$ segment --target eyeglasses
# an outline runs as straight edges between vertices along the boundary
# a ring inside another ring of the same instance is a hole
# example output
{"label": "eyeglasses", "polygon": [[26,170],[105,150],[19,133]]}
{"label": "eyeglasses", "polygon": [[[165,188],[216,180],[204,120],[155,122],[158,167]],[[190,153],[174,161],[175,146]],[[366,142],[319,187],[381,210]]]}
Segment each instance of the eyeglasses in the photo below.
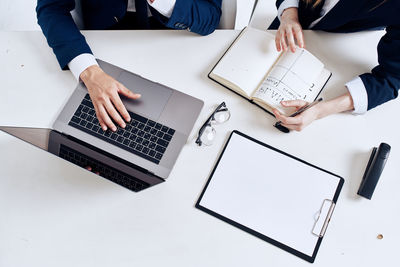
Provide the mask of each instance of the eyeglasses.
{"label": "eyeglasses", "polygon": [[203,144],[207,146],[209,146],[213,144],[214,139],[216,135],[216,130],[211,126],[217,124],[221,124],[229,120],[230,116],[230,112],[226,106],[225,102],[222,102],[215,110],[201,127],[198,133],[198,136],[195,142],[200,146]]}

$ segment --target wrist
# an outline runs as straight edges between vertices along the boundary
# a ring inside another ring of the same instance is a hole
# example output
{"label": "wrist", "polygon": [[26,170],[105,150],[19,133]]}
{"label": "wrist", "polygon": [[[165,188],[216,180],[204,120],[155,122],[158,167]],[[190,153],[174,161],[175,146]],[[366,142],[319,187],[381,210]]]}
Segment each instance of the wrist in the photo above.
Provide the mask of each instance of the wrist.
{"label": "wrist", "polygon": [[81,72],[80,76],[79,76],[81,80],[85,83],[90,80],[94,78],[98,73],[102,72],[102,69],[97,65],[93,65],[88,67],[83,71]]}
{"label": "wrist", "polygon": [[294,20],[292,19],[298,20],[298,8],[296,7],[290,7],[286,9],[282,12],[281,19],[289,19]]}

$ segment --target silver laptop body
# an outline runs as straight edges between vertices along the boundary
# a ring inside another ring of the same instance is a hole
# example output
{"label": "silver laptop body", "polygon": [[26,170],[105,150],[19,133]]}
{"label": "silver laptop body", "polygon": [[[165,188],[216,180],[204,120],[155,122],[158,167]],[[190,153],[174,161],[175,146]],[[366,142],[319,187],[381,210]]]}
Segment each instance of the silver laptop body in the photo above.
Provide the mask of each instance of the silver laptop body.
{"label": "silver laptop body", "polygon": [[88,92],[84,84],[80,82],[54,123],[53,128],[64,135],[71,136],[90,145],[107,152],[131,163],[163,179],[167,178],[173,167],[181,150],[186,142],[197,118],[204,104],[203,101],[163,85],[151,81],[106,62],[98,60],[100,67],[108,74],[120,82],[133,92],[141,94],[140,100],[132,100],[121,97],[124,104],[128,111],[146,118],[150,121],[164,125],[169,128],[175,130],[164,153],[158,163],[149,160],[139,155],[118,146],[108,141],[104,138],[99,138],[72,125],[71,120],[84,98],[87,97]]}

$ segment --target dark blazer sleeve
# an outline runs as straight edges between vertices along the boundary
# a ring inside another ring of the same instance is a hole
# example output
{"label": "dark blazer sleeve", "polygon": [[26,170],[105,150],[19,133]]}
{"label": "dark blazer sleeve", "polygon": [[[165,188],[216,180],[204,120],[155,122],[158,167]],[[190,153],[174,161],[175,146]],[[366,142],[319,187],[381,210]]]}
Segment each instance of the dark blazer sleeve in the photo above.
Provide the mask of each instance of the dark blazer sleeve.
{"label": "dark blazer sleeve", "polygon": [[359,76],[361,78],[365,86],[368,96],[368,110],[369,110],[381,104],[397,97],[400,86],[400,25],[388,26],[386,29],[386,33],[381,39],[378,45],[378,61],[379,65],[372,69],[371,73],[366,73]]}
{"label": "dark blazer sleeve", "polygon": [[83,53],[92,53],[92,52],[85,39],[77,27],[70,13],[75,7],[75,0],[38,0],[36,9],[38,22],[46,38],[49,45],[53,50],[62,69],[68,69],[68,63],[77,56]]}
{"label": "dark blazer sleeve", "polygon": [[201,35],[207,35],[211,33],[216,29],[219,24],[220,19],[221,15],[221,4],[222,0],[176,0],[175,6],[171,16],[165,24],[167,27],[175,29],[188,29],[191,31]]}
{"label": "dark blazer sleeve", "polygon": [[283,0],[277,0],[276,3],[276,8],[279,9],[279,8],[283,1],[284,3],[284,0]]}

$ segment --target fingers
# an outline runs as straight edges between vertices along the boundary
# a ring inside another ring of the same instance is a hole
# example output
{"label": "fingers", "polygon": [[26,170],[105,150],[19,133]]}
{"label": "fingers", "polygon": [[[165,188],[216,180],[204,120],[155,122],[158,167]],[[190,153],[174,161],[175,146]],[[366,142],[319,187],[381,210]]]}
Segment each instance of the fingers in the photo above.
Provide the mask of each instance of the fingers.
{"label": "fingers", "polygon": [[[118,110],[119,114],[121,114],[125,121],[129,122],[131,119],[129,114],[127,110],[121,100],[117,92],[112,98],[111,100],[117,110]],[[119,123],[119,125],[122,127],[126,127],[124,126]]]}
{"label": "fingers", "polygon": [[111,129],[112,131],[116,131],[117,128],[116,127],[113,122],[110,118],[106,109],[103,105],[99,105],[98,108],[99,113],[97,115],[98,118],[101,125],[102,125],[102,122],[105,126],[105,129],[103,126],[102,128],[104,131],[107,130],[107,127]]}
{"label": "fingers", "polygon": [[285,125],[298,124],[302,124],[303,122],[302,118],[303,119],[301,115],[294,117],[289,117],[282,115],[279,111],[275,110],[274,109],[274,114],[277,120],[280,121],[281,121],[282,125],[285,124]]}
{"label": "fingers", "polygon": [[281,101],[281,105],[285,107],[291,107],[300,108],[308,104],[308,102],[305,102],[307,101],[296,99],[298,100],[293,100]]}
{"label": "fingers", "polygon": [[294,53],[296,51],[296,47],[295,40],[293,34],[293,29],[290,27],[289,27],[286,34],[286,37],[291,50]]}
{"label": "fingers", "polygon": [[281,50],[281,37],[280,30],[278,30],[276,34],[275,41],[276,48],[279,53]]}
{"label": "fingers", "polygon": [[287,47],[286,40],[285,31],[281,31],[283,32],[280,32],[280,39],[281,47],[283,51],[287,51]]}
{"label": "fingers", "polygon": [[305,48],[304,38],[303,33],[301,26],[297,25],[293,27],[293,31],[295,39],[296,39],[297,43],[300,48]]}
{"label": "fingers", "polygon": [[[114,122],[115,122],[123,128],[127,127],[124,121],[121,117],[119,113],[118,113],[110,99],[108,99],[105,104],[105,108],[108,114],[110,115]],[[109,127],[113,130],[111,131],[116,131],[116,129],[115,125],[111,122],[112,123],[112,127]],[[107,121],[106,123],[108,124]]]}
{"label": "fingers", "polygon": [[118,91],[121,94],[129,98],[133,99],[137,99],[141,97],[141,95],[140,94],[136,94],[131,91],[124,86],[125,85],[120,84]]}

